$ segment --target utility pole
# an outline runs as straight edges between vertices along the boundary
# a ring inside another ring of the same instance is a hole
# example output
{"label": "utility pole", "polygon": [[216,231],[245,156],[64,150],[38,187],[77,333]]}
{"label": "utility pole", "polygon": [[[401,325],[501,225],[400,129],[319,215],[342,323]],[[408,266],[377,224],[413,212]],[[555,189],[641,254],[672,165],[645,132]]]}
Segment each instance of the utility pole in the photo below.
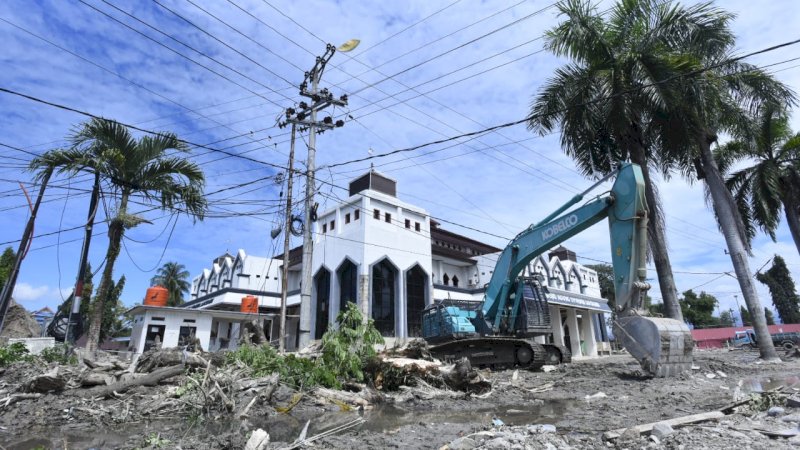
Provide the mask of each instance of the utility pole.
{"label": "utility pole", "polygon": [[85,234],[82,248],[78,274],[73,294],[73,299],[65,331],[65,341],[70,344],[74,344],[77,339],[82,319],[80,316],[80,310],[83,297],[83,291],[86,271],[88,263],[88,257],[94,221],[98,207],[100,180],[100,173],[96,172],[91,196],[88,216],[85,228]]}
{"label": "utility pole", "polygon": [[286,112],[287,122],[309,130],[308,154],[307,161],[305,199],[305,217],[303,231],[303,242],[301,284],[301,296],[299,334],[299,347],[302,348],[309,344],[311,337],[311,296],[313,243],[312,224],[314,220],[315,168],[316,139],[317,129],[321,132],[345,125],[342,120],[333,121],[332,117],[328,116],[317,122],[317,113],[329,106],[334,105],[343,107],[347,105],[347,95],[342,95],[337,99],[326,89],[319,90],[319,84],[326,65],[334,55],[336,48],[328,43],[324,55],[316,58],[315,64],[310,71],[306,72],[304,80],[300,86],[300,95],[311,100],[311,105],[300,101],[298,110],[289,107]]}
{"label": "utility pole", "polygon": [[281,304],[279,330],[279,351],[282,355],[285,351],[285,345],[286,337],[285,333],[287,300],[288,290],[288,272],[289,266],[290,236],[292,217],[293,164],[295,147],[296,125],[292,123],[290,150],[288,168],[287,191],[285,214],[284,233],[284,242],[283,265],[281,284]]}
{"label": "utility pole", "polygon": [[41,186],[35,203],[31,209],[31,214],[24,230],[23,235],[18,248],[15,261],[0,295],[0,331],[2,331],[7,311],[10,304],[13,292],[22,261],[25,257],[29,248],[32,237],[36,216],[46,188],[52,173],[52,168],[45,171],[41,182]]}
{"label": "utility pole", "polygon": [[739,313],[740,319],[742,323],[741,327],[742,326],[744,326],[744,322],[743,317],[741,311],[741,307],[738,300],[738,295],[736,294],[734,294],[735,299],[737,306],[737,310]]}

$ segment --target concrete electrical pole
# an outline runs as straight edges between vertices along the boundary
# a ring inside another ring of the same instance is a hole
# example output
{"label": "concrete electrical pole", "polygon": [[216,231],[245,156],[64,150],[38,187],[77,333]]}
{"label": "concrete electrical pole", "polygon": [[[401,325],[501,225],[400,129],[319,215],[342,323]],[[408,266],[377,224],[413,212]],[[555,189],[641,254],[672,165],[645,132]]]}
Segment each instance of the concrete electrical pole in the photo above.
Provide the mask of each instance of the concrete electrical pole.
{"label": "concrete electrical pole", "polygon": [[279,351],[282,355],[285,351],[285,341],[286,315],[288,288],[288,276],[290,243],[292,216],[293,165],[295,145],[296,125],[292,124],[290,150],[288,168],[287,190],[286,205],[285,209],[284,238],[283,266],[281,284],[281,303],[279,329]]}
{"label": "concrete electrical pole", "polygon": [[25,257],[29,248],[33,235],[34,226],[37,214],[46,188],[53,171],[51,167],[43,173],[40,189],[35,204],[31,206],[31,212],[16,254],[16,258],[0,295],[0,331],[2,331],[6,314],[10,304],[22,261]]}
{"label": "concrete electrical pole", "polygon": [[[341,119],[334,122],[333,118],[329,116],[324,117],[322,121],[317,121],[317,113],[331,105],[342,106],[347,106],[347,96],[343,95],[336,99],[327,89],[319,90],[319,83],[326,66],[335,53],[336,49],[333,45],[328,44],[324,55],[316,58],[315,64],[310,71],[305,73],[305,78],[300,87],[300,95],[309,99],[312,103],[300,102],[297,110],[290,108],[286,110],[286,122],[298,127],[309,130],[308,152],[306,174],[305,207],[305,217],[303,231],[303,242],[301,284],[301,296],[299,334],[299,347],[303,348],[311,342],[311,300],[313,240],[312,225],[315,220],[315,206],[314,196],[316,188],[315,181],[316,136],[318,128],[321,132],[345,125]],[[341,47],[347,51],[354,49],[355,45],[351,43]]]}

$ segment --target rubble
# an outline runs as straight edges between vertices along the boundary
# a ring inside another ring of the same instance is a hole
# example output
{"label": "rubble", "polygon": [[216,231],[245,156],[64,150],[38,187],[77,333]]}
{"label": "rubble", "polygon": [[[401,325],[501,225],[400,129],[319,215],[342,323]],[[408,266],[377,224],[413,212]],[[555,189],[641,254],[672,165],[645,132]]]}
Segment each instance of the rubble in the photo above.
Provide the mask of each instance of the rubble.
{"label": "rubble", "polygon": [[[55,447],[67,433],[77,432],[84,442],[70,434],[69,440],[76,448],[158,448],[157,442],[164,448],[245,448],[249,440],[256,449],[262,432],[270,437],[266,448],[301,448],[313,444],[318,448],[434,448],[465,449],[508,448],[587,449],[606,448],[705,448],[719,450],[734,448],[792,448],[797,438],[800,413],[790,404],[796,395],[792,387],[752,393],[742,381],[754,378],[792,381],[800,369],[800,359],[781,365],[759,366],[739,352],[699,352],[694,361],[700,370],[667,380],[636,377],[637,363],[626,355],[576,362],[552,372],[508,371],[481,371],[462,362],[449,364],[427,358],[416,349],[421,358],[389,352],[379,355],[374,365],[383,376],[380,390],[374,378],[361,383],[347,382],[341,390],[317,387],[299,389],[283,384],[279,374],[253,375],[244,366],[207,353],[160,350],[142,357],[136,364],[103,353],[96,359],[80,358],[75,366],[30,361],[7,366],[0,380],[0,443],[5,449],[44,435]],[[63,380],[63,389],[49,389],[46,384],[31,392],[33,379]],[[727,375],[709,379],[704,374],[721,372]]]}
{"label": "rubble", "polygon": [[0,334],[0,345],[4,344],[9,338],[30,338],[42,336],[42,328],[29,312],[23,307],[16,303],[12,298],[8,307],[4,321],[4,325]]}

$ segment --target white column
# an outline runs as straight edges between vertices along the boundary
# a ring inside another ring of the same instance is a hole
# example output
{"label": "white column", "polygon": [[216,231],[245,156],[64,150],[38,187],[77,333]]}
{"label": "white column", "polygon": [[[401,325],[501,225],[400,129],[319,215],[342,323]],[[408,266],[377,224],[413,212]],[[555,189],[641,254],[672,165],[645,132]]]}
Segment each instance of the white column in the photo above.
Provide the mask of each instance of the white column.
{"label": "white column", "polygon": [[581,336],[585,342],[586,352],[586,356],[591,357],[598,357],[595,334],[594,331],[594,313],[587,310],[582,311],[581,326]]}
{"label": "white column", "polygon": [[579,357],[583,356],[583,354],[580,345],[580,341],[579,330],[576,312],[574,308],[567,308],[567,318],[566,322],[570,332],[570,345],[573,357]]}
{"label": "white column", "polygon": [[560,309],[556,306],[550,304],[551,326],[553,337],[553,344],[558,345],[565,346],[563,331],[563,325],[561,321],[561,316]]}

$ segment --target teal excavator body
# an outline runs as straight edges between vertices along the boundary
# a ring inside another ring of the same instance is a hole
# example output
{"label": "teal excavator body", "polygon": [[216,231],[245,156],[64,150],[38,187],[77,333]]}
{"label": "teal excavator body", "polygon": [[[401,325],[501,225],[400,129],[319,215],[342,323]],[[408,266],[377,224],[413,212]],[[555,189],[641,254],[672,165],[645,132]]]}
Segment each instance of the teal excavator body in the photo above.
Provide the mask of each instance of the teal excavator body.
{"label": "teal excavator body", "polygon": [[[609,222],[612,261],[618,316],[613,328],[615,337],[640,363],[647,373],[660,377],[673,375],[691,368],[693,340],[687,326],[678,320],[646,317],[642,307],[644,296],[650,285],[646,281],[647,221],[644,181],[640,167],[634,164],[623,164],[617,170],[540,221],[518,234],[500,253],[483,301],[479,304],[440,302],[426,308],[423,318],[423,336],[431,345],[431,352],[444,359],[467,357],[477,366],[538,368],[546,363],[554,364],[570,361],[569,351],[560,345],[536,343],[533,338],[551,333],[551,322],[545,287],[534,277],[520,276],[531,261],[546,251],[605,219]],[[616,177],[611,191],[605,195],[592,198],[579,208],[569,209],[585,199],[586,194],[611,177]]]}

